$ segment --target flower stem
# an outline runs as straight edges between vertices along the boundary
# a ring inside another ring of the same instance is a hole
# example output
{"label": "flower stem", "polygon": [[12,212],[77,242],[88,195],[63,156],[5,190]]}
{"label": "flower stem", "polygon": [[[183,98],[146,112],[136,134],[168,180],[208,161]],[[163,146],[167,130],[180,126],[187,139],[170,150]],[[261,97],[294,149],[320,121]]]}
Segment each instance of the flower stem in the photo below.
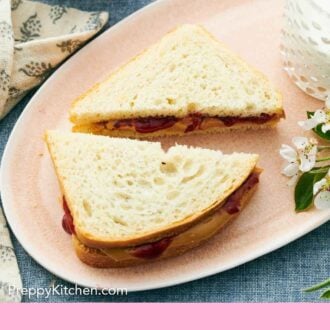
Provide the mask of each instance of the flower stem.
{"label": "flower stem", "polygon": [[318,162],[329,161],[330,159],[330,157],[326,157],[328,158],[321,158],[316,160],[316,162]]}
{"label": "flower stem", "polygon": [[326,280],[325,281],[311,287],[303,290],[306,292],[310,292],[318,290],[326,287],[330,285],[330,278]]}
{"label": "flower stem", "polygon": [[327,149],[330,149],[330,146],[318,146],[317,148],[319,151]]}

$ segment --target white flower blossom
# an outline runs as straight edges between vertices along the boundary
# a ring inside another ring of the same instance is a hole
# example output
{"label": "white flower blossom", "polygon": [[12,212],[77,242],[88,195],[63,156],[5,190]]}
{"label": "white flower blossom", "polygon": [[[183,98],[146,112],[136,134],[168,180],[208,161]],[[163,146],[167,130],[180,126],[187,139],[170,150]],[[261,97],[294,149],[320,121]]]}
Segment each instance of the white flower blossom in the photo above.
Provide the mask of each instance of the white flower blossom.
{"label": "white flower blossom", "polygon": [[324,179],[322,179],[314,184],[313,189],[313,193],[315,197],[314,200],[314,204],[317,209],[326,209],[330,208],[330,169]]}
{"label": "white flower blossom", "polygon": [[314,128],[320,124],[324,124],[321,127],[323,133],[324,133],[328,130],[330,130],[330,125],[329,127],[330,122],[328,120],[329,114],[325,111],[321,109],[317,109],[314,113],[311,118],[308,119],[304,121],[299,121],[298,124],[301,127],[306,130],[310,130]]}
{"label": "white flower blossom", "polygon": [[288,161],[288,163],[283,169],[281,173],[291,178],[288,183],[288,185],[294,185],[296,182],[299,176],[299,163],[297,151],[290,146],[288,145],[283,144],[280,150],[280,154],[284,159]]}
{"label": "white flower blossom", "polygon": [[305,137],[293,137],[292,141],[297,150],[288,145],[283,144],[280,150],[280,154],[288,163],[282,171],[282,174],[292,178],[288,181],[288,185],[294,185],[302,172],[308,172],[315,166],[316,160],[317,146],[317,142],[314,138],[309,140]]}
{"label": "white flower blossom", "polygon": [[327,133],[330,129],[330,97],[329,95],[326,99],[325,104],[325,108],[316,110],[312,116],[308,119],[304,121],[299,121],[298,124],[301,127],[306,130],[310,130],[321,124],[321,129],[323,133]]}

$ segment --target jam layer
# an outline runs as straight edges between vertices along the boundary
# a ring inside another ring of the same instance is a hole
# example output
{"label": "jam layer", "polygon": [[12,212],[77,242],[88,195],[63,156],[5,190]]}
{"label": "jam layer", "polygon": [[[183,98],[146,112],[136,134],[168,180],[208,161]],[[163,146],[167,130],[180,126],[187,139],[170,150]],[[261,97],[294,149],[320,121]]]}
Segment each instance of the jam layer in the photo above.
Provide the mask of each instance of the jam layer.
{"label": "jam layer", "polygon": [[62,220],[62,226],[65,232],[66,232],[71,235],[74,234],[75,234],[74,224],[73,222],[73,218],[69,209],[66,201],[64,197],[63,198],[63,206],[64,214]]}
{"label": "jam layer", "polygon": [[206,116],[196,113],[183,118],[177,118],[173,116],[161,117],[154,117],[138,118],[110,121],[102,123],[107,129],[114,130],[133,130],[139,133],[151,133],[176,126],[180,127],[180,130],[186,133],[198,130],[207,129],[211,127],[230,127],[240,123],[245,123],[262,124],[279,119],[279,115],[275,114],[268,114],[262,113],[258,116],[243,117],[227,116]]}

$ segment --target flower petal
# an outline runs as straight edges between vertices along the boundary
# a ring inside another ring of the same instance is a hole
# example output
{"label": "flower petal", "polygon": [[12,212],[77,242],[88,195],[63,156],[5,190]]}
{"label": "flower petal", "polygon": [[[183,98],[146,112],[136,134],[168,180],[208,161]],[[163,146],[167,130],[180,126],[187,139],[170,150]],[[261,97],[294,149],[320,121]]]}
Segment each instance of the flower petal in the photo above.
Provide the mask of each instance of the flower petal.
{"label": "flower petal", "polygon": [[307,172],[309,171],[315,166],[316,160],[317,147],[315,146],[314,146],[306,153],[304,150],[300,152],[299,153],[300,164],[299,169],[303,172]]}
{"label": "flower petal", "polygon": [[330,123],[328,122],[324,124],[321,126],[321,129],[324,134],[325,133],[329,131],[330,129]]}
{"label": "flower petal", "polygon": [[304,129],[305,130],[310,130],[316,127],[319,123],[315,118],[311,118],[309,119],[308,119],[304,121],[298,121],[298,125]]}
{"label": "flower petal", "polygon": [[321,123],[325,123],[327,120],[327,115],[325,111],[321,109],[319,109],[315,111],[313,116],[312,118],[316,120],[319,124]]}
{"label": "flower petal", "polygon": [[295,148],[301,149],[305,148],[308,144],[308,139],[305,137],[294,137],[292,140],[293,144],[297,147]]}
{"label": "flower petal", "polygon": [[330,191],[321,191],[321,192],[317,194],[314,200],[314,204],[317,209],[326,209],[330,208]]}
{"label": "flower petal", "polygon": [[282,144],[280,151],[280,155],[286,160],[290,162],[296,161],[298,156],[296,150],[291,147],[291,146],[284,144]]}
{"label": "flower petal", "polygon": [[313,187],[313,195],[315,195],[326,185],[327,181],[324,177],[323,179],[320,179],[322,180],[316,182]]}
{"label": "flower petal", "polygon": [[304,158],[303,162],[302,160],[300,167],[299,165],[299,170],[303,172],[307,172],[311,170],[315,165],[315,161],[312,160],[307,158]]}
{"label": "flower petal", "polygon": [[285,176],[291,177],[297,174],[299,170],[299,166],[297,162],[293,163],[289,163],[282,171],[282,174],[287,175]]}

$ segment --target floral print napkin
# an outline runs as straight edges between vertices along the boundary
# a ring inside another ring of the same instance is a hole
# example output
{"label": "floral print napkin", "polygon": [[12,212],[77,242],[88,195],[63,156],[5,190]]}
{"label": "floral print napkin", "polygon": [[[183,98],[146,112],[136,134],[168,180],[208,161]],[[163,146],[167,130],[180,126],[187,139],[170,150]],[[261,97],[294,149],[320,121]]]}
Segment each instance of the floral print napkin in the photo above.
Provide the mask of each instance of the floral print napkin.
{"label": "floral print napkin", "polygon": [[[17,0],[0,0],[0,120],[12,109],[14,105],[22,99],[28,91],[38,85],[66,58],[78,49],[104,26],[108,19],[108,12],[86,12],[58,5],[52,6],[33,1]],[[21,301],[20,291],[22,284],[15,254],[13,249],[3,213],[0,205],[0,301]]]}
{"label": "floral print napkin", "polygon": [[21,300],[20,289],[22,288],[22,284],[16,258],[9,234],[6,224],[4,216],[0,206],[0,302],[18,302]]}
{"label": "floral print napkin", "polygon": [[21,100],[30,89],[38,85],[67,57],[78,49],[104,26],[108,19],[108,12],[86,12],[58,5],[52,6],[33,1],[17,0],[0,0],[0,119],[4,117],[17,102]]}

